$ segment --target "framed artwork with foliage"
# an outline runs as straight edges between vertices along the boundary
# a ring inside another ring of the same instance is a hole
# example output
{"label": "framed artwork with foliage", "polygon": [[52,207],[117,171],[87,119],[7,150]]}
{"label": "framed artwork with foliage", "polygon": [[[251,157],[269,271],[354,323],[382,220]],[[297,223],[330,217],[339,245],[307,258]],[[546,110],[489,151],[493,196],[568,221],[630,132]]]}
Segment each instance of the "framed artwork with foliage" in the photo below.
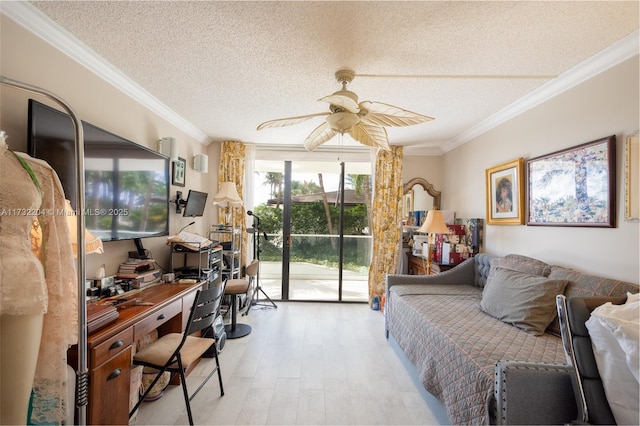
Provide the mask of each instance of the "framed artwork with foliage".
{"label": "framed artwork with foliage", "polygon": [[604,138],[528,160],[527,165],[527,225],[592,227],[615,227],[616,164],[615,135]]}

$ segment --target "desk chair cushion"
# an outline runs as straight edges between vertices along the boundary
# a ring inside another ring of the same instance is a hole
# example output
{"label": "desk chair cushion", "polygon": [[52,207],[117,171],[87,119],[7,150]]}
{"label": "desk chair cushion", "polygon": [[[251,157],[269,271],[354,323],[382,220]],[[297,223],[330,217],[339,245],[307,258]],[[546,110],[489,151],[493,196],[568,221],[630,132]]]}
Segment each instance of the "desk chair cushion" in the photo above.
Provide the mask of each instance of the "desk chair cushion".
{"label": "desk chair cushion", "polygon": [[250,284],[249,280],[245,279],[231,279],[227,281],[225,290],[225,294],[230,295],[234,295],[246,293]]}
{"label": "desk chair cushion", "polygon": [[637,300],[637,295],[630,295],[626,303],[620,305],[606,303],[594,309],[585,324],[590,336],[597,366],[611,410],[617,424],[637,424],[640,417],[639,367],[640,301]]}
{"label": "desk chair cushion", "polygon": [[[167,362],[180,342],[183,336],[183,333],[171,333],[162,337],[152,345],[145,348],[135,354],[134,359],[137,363],[151,364],[161,366]],[[201,338],[188,336],[181,350],[181,354],[183,365],[187,366],[192,363],[211,347],[213,341],[209,338]],[[178,367],[177,361],[168,366],[168,370],[176,370],[180,367]]]}

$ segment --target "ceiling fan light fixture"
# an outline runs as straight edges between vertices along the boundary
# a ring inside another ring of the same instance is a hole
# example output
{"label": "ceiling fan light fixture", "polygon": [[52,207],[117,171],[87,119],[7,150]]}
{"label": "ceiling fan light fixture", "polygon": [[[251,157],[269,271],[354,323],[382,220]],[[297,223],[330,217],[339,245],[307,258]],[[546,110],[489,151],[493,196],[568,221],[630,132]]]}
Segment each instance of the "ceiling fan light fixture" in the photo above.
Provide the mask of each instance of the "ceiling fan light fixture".
{"label": "ceiling fan light fixture", "polygon": [[356,125],[360,122],[360,117],[356,114],[349,112],[337,112],[327,116],[326,121],[332,129],[342,134],[347,133]]}
{"label": "ceiling fan light fixture", "polygon": [[304,115],[267,121],[258,126],[257,130],[268,128],[290,126],[318,116],[325,116],[325,122],[316,127],[303,142],[305,149],[312,151],[338,134],[349,133],[353,139],[363,145],[386,150],[390,150],[387,133],[385,127],[392,126],[410,126],[433,120],[433,118],[419,114],[391,105],[379,102],[368,101],[358,102],[358,96],[353,92],[346,89],[347,84],[351,82],[356,74],[350,70],[340,70],[335,74],[338,82],[342,83],[342,89],[318,100],[328,103],[330,112]]}

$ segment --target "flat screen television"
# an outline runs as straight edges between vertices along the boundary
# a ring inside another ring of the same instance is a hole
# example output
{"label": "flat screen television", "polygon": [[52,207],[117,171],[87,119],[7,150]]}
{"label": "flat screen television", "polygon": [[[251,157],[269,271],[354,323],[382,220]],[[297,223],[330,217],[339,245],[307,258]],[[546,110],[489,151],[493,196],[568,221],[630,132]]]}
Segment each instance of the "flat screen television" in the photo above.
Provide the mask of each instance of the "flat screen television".
{"label": "flat screen television", "polygon": [[206,193],[193,190],[189,190],[189,191],[185,206],[183,213],[183,217],[198,217],[203,216],[206,205],[208,194]]}
{"label": "flat screen television", "polygon": [[[168,235],[169,227],[169,161],[167,157],[83,121],[84,139],[85,186],[85,225],[90,232],[104,241],[135,239]],[[28,114],[28,149],[31,156],[47,161],[58,174],[67,198],[75,209],[76,191],[74,130],[72,121],[68,115],[30,99]]]}

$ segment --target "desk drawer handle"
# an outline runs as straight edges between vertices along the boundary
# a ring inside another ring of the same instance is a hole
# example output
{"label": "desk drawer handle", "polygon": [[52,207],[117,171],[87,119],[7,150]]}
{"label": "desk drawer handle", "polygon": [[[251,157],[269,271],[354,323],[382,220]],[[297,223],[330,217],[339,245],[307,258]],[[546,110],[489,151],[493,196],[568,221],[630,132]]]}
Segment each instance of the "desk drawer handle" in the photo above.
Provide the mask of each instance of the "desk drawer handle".
{"label": "desk drawer handle", "polygon": [[162,320],[166,318],[165,315],[166,314],[160,314],[162,315],[158,316],[157,320]]}
{"label": "desk drawer handle", "polygon": [[123,340],[119,340],[115,342],[109,347],[109,350],[113,350],[118,348],[122,346],[124,344]]}
{"label": "desk drawer handle", "polygon": [[117,369],[113,371],[112,371],[107,378],[107,380],[111,380],[116,378],[120,376],[121,374],[121,369]]}

